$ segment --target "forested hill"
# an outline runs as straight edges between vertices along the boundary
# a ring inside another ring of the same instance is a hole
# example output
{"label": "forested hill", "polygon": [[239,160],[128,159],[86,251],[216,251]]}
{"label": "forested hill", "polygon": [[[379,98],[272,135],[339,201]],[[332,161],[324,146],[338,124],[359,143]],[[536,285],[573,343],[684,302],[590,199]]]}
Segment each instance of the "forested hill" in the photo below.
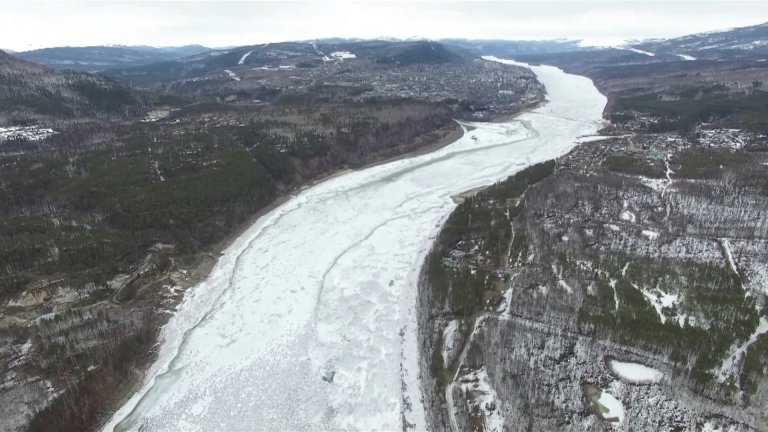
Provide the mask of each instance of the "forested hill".
{"label": "forested hill", "polygon": [[101,70],[120,67],[138,66],[153,63],[171,60],[204,52],[211,49],[198,45],[189,45],[178,47],[123,46],[53,47],[21,52],[15,54],[19,57],[56,68],[89,71]]}
{"label": "forested hill", "polygon": [[29,122],[37,122],[47,119],[86,117],[100,119],[142,115],[151,106],[152,98],[147,94],[126,88],[108,77],[82,72],[66,70],[56,70],[12,56],[0,51],[0,125]]}

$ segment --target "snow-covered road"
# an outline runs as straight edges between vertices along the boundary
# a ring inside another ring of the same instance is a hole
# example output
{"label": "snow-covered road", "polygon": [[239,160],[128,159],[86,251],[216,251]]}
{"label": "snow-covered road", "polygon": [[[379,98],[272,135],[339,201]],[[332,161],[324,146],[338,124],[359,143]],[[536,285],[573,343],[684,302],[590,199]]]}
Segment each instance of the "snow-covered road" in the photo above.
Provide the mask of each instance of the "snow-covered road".
{"label": "snow-covered road", "polygon": [[589,80],[544,65],[533,69],[548,91],[549,103],[504,124],[478,123],[458,141],[435,152],[337,176],[304,191],[257,221],[228,248],[209,278],[191,290],[165,328],[158,361],[150,368],[148,382],[114,415],[106,430],[186,430],[401,430],[404,420],[420,429],[425,427],[419,380],[416,335],[416,281],[419,268],[434,236],[455,205],[452,195],[499,181],[527,166],[562,155],[571,149],[579,136],[596,133],[606,101]]}

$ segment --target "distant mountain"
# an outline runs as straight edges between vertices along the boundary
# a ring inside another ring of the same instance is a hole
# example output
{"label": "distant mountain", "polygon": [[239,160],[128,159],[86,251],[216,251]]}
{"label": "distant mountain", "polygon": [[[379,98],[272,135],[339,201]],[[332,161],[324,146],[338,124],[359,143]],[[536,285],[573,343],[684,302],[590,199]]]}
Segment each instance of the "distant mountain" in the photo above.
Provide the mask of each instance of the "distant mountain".
{"label": "distant mountain", "polygon": [[452,48],[461,48],[480,55],[493,55],[501,57],[506,57],[522,55],[541,54],[547,54],[578,51],[586,51],[590,49],[580,46],[580,40],[540,40],[522,41],[500,40],[479,40],[457,39],[446,39],[440,41]]}
{"label": "distant mountain", "polygon": [[421,64],[450,63],[465,61],[465,59],[459,52],[450,49],[441,43],[432,41],[417,41],[415,42],[404,42],[396,43],[384,42],[377,52],[374,54],[378,63],[392,63],[400,65]]}
{"label": "distant mountain", "polygon": [[189,45],[180,47],[119,46],[62,47],[47,48],[17,53],[18,57],[47,65],[52,67],[92,71],[123,67],[137,66],[171,60],[204,52],[210,49],[199,45]]}
{"label": "distant mountain", "polygon": [[285,67],[312,68],[324,62],[335,61],[373,62],[385,66],[402,66],[416,64],[430,64],[467,61],[478,56],[459,47],[449,47],[442,43],[430,41],[351,41],[343,39],[335,39],[315,42],[291,42],[273,43],[210,51],[174,60],[133,67],[120,67],[105,71],[105,74],[132,85],[147,86],[163,82],[197,78],[217,72],[223,73],[228,70],[235,71],[246,68],[270,68]]}
{"label": "distant mountain", "polygon": [[84,117],[104,119],[138,115],[142,115],[151,104],[151,98],[146,94],[124,87],[108,77],[72,70],[57,70],[6,54],[0,50],[0,125],[49,119]]}
{"label": "distant mountain", "polygon": [[768,22],[758,25],[721,31],[694,34],[676,38],[660,40],[650,40],[631,44],[631,47],[657,54],[663,54],[676,55],[686,59],[707,59],[711,60],[726,59],[734,59],[763,58],[768,57]]}
{"label": "distant mountain", "polygon": [[212,49],[201,45],[191,44],[192,45],[163,47],[143,46],[123,46],[121,47],[145,51],[164,53],[175,56],[177,58],[193,55],[213,50]]}

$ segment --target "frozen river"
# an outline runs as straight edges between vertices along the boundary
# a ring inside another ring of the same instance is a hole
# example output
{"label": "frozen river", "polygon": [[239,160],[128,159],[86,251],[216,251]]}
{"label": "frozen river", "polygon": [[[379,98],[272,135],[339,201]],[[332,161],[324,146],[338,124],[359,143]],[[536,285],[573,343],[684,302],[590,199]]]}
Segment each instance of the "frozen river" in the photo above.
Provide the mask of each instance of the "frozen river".
{"label": "frozen river", "polygon": [[233,242],[206,281],[190,290],[176,313],[163,330],[159,358],[151,369],[144,387],[117,412],[106,429],[125,430],[401,430],[404,419],[423,430],[425,412],[421,404],[416,337],[416,282],[419,268],[441,224],[455,206],[451,197],[461,192],[496,182],[530,165],[563,155],[575,145],[579,136],[594,134],[601,125],[601,116],[606,100],[588,79],[543,66],[532,68],[548,91],[548,103],[507,123],[478,123],[458,141],[435,152],[337,176],[304,191],[266,215]]}

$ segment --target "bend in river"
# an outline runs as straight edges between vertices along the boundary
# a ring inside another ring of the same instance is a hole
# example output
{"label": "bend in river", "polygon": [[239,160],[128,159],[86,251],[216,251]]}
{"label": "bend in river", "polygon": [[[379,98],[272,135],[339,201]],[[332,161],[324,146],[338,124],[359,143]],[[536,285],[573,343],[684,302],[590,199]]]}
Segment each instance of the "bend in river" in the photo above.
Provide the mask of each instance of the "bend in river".
{"label": "bend in river", "polygon": [[506,123],[474,123],[461,139],[435,152],[337,176],[304,191],[260,219],[231,244],[208,279],[191,290],[163,330],[159,358],[149,371],[147,383],[114,415],[106,430],[259,430],[400,429],[405,421],[423,430],[425,423],[420,391],[415,303],[418,271],[441,224],[454,208],[453,195],[499,181],[524,168],[568,153],[580,136],[593,134],[599,129],[606,100],[589,79],[565,73],[552,66],[531,67],[547,90],[549,102]]}

